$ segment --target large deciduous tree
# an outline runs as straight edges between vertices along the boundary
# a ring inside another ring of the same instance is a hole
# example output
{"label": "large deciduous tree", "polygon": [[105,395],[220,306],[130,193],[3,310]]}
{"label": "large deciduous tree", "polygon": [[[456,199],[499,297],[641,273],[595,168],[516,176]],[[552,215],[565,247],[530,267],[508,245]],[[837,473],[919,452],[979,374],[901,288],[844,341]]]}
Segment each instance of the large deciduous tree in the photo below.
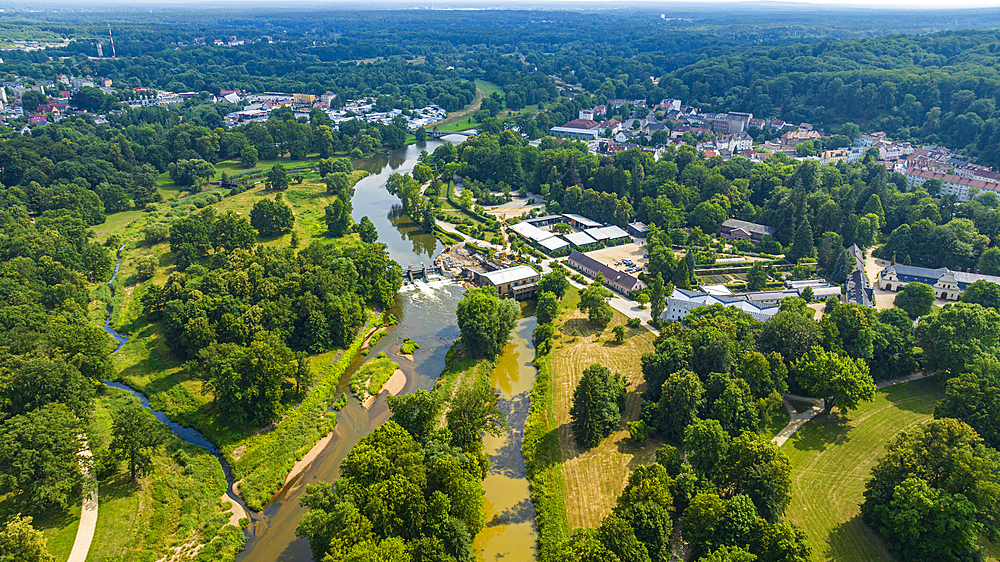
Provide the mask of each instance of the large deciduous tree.
{"label": "large deciduous tree", "polygon": [[130,397],[117,407],[113,413],[112,440],[109,448],[118,458],[127,461],[130,476],[133,481],[149,472],[152,468],[152,450],[163,442],[165,437],[162,425],[149,410],[142,407],[137,400]]}
{"label": "large deciduous tree", "polygon": [[15,492],[25,504],[39,511],[54,508],[66,509],[79,497],[83,482],[78,453],[84,447],[80,437],[84,432],[84,425],[67,406],[59,403],[50,403],[32,411],[12,417],[0,425],[0,491],[6,493]]}
{"label": "large deciduous tree", "polygon": [[250,214],[251,225],[256,229],[261,236],[275,236],[291,231],[295,220],[291,208],[283,202],[279,194],[273,199],[261,199],[254,204]]}
{"label": "large deciduous tree", "polygon": [[915,330],[918,345],[923,349],[925,365],[928,370],[946,371],[954,375],[961,373],[967,364],[979,356],[997,355],[1000,351],[1000,330],[996,330],[1000,322],[1000,312],[991,308],[985,308],[979,305],[960,302],[943,308],[939,313],[923,318]]}
{"label": "large deciduous tree", "polygon": [[511,331],[516,324],[520,311],[518,304],[512,299],[500,299],[495,288],[484,287],[467,289],[462,300],[457,305],[456,314],[466,354],[475,357],[497,357],[507,343]]}
{"label": "large deciduous tree", "polygon": [[603,274],[599,273],[594,282],[580,293],[580,301],[578,305],[579,309],[587,313],[589,321],[593,324],[603,329],[610,322],[613,317],[613,312],[608,302],[612,295],[611,291],[606,288],[603,284],[604,280]]}
{"label": "large deciduous tree", "polygon": [[933,288],[923,283],[915,282],[907,285],[899,291],[894,299],[894,305],[905,311],[910,318],[915,318],[929,314],[933,305],[935,297]]}
{"label": "large deciduous tree", "polygon": [[987,445],[1000,450],[1000,360],[993,357],[980,357],[970,367],[969,371],[948,380],[945,398],[936,405],[935,418],[955,418],[968,424],[979,433]]}
{"label": "large deciduous tree", "polygon": [[620,375],[612,375],[610,369],[598,364],[594,364],[584,370],[583,374],[574,391],[573,404],[570,410],[574,438],[581,447],[590,448],[595,446],[617,426],[621,418],[621,413],[624,409],[627,381]]}
{"label": "large deciduous tree", "polygon": [[829,413],[835,404],[843,412],[856,408],[863,402],[869,402],[874,398],[875,386],[866,363],[860,359],[855,359],[833,352],[828,352],[819,347],[814,347],[791,366],[790,372],[800,386],[812,394],[825,400],[825,412]]}
{"label": "large deciduous tree", "polygon": [[297,366],[293,353],[277,334],[270,332],[260,332],[247,347],[232,343],[213,343],[199,352],[200,370],[214,394],[214,398],[220,409],[233,423],[263,425],[272,421],[277,415],[282,395],[282,385],[286,380],[293,379]]}

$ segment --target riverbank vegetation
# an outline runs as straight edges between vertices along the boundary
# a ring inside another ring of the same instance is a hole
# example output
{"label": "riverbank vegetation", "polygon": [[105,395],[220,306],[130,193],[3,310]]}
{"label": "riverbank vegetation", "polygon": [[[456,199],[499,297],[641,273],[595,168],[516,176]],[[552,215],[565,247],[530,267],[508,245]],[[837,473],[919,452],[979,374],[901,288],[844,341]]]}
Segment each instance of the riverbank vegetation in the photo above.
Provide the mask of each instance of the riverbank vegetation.
{"label": "riverbank vegetation", "polygon": [[309,510],[297,527],[297,535],[309,538],[314,558],[325,556],[410,560],[472,560],[472,542],[484,525],[483,484],[490,463],[482,448],[482,433],[498,434],[507,428],[505,416],[498,408],[498,396],[491,386],[488,374],[493,362],[459,355],[453,346],[448,355],[447,366],[431,391],[418,390],[411,394],[392,396],[387,400],[394,417],[356,444],[341,465],[341,477],[333,484],[308,485],[299,502]]}

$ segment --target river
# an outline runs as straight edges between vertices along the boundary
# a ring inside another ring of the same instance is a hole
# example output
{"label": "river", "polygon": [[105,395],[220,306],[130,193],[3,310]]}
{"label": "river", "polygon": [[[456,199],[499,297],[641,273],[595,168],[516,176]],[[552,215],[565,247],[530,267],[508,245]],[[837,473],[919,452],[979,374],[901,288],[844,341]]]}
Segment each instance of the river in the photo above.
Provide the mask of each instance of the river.
{"label": "river", "polygon": [[[514,560],[534,560],[535,539],[534,510],[530,500],[521,450],[521,436],[528,409],[528,396],[534,379],[533,352],[529,344],[535,323],[534,318],[522,318],[493,375],[494,385],[501,391],[501,407],[509,416],[510,431],[501,438],[486,437],[485,445],[493,467],[484,482],[486,493],[486,528],[474,539],[477,559],[492,560],[505,555]],[[367,411],[353,398],[338,414],[333,438],[314,461],[276,494],[261,514],[255,514],[246,548],[236,559],[242,562],[278,562],[311,560],[309,541],[295,537],[295,529],[306,510],[297,504],[306,484],[337,480],[340,463],[354,445],[390,417],[383,394]],[[443,280],[404,285],[391,311],[400,322],[370,350],[368,357],[375,357],[383,350],[408,375],[404,392],[431,388],[444,368],[447,351],[460,334],[454,310],[464,291],[459,284]],[[391,258],[404,267],[421,263],[430,265],[441,246],[433,236],[425,233],[399,209],[398,199],[385,191],[384,185],[390,174],[412,172],[422,150],[432,151],[443,142],[461,142],[466,138],[459,136],[409,146],[356,162],[355,167],[371,173],[355,186],[352,215],[356,222],[366,215],[373,222]],[[200,435],[184,435],[191,430],[173,424],[170,428],[186,440],[216,453],[216,449]],[[337,392],[348,392],[350,377],[368,358],[357,357],[341,378]],[[420,344],[411,361],[396,353],[406,336]],[[106,326],[121,346],[125,338]]]}

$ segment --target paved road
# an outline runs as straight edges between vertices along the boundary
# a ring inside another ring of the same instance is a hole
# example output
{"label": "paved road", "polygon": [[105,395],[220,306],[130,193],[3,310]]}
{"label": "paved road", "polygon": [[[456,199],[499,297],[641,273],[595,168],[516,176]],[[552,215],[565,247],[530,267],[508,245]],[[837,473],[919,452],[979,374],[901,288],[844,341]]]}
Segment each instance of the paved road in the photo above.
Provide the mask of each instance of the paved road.
{"label": "paved road", "polygon": [[[98,490],[96,476],[89,470],[85,468],[83,473],[89,480],[85,487],[85,492],[89,489],[90,493],[83,498],[81,517],[75,540],[67,562],[85,562],[95,533],[98,514]],[[85,448],[80,453],[81,457],[91,457],[92,453],[85,442]]]}

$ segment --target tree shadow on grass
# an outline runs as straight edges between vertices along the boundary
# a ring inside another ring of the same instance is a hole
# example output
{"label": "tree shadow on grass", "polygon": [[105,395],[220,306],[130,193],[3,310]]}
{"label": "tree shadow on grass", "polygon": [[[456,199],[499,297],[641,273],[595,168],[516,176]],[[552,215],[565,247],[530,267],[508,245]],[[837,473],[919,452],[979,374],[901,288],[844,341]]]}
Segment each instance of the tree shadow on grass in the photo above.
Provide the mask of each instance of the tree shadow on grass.
{"label": "tree shadow on grass", "polygon": [[878,536],[863,521],[860,515],[856,515],[851,519],[842,523],[832,530],[828,536],[824,550],[821,554],[823,559],[834,560],[864,560],[872,562],[889,561],[893,559]]}
{"label": "tree shadow on grass", "polygon": [[846,444],[850,439],[849,431],[853,428],[849,425],[849,418],[835,414],[819,414],[798,430],[789,440],[796,449],[803,451],[814,451],[823,452],[831,446]]}
{"label": "tree shadow on grass", "polygon": [[573,332],[577,332],[577,336],[585,338],[591,337],[604,331],[595,326],[586,318],[573,318],[565,320],[560,331],[567,336],[572,336]]}
{"label": "tree shadow on grass", "polygon": [[887,400],[900,410],[926,415],[932,415],[938,401],[944,397],[944,390],[946,383],[946,377],[940,376],[888,387],[879,391],[885,394]]}
{"label": "tree shadow on grass", "polygon": [[137,482],[133,482],[128,473],[127,468],[101,481],[98,488],[99,492],[99,501],[104,502],[128,497],[139,491],[141,487]]}
{"label": "tree shadow on grass", "polygon": [[656,462],[655,451],[667,444],[667,440],[661,435],[657,434],[648,438],[641,443],[637,442],[630,438],[625,438],[618,442],[617,449],[620,454],[631,455],[628,465],[630,471],[642,465],[648,465]]}

